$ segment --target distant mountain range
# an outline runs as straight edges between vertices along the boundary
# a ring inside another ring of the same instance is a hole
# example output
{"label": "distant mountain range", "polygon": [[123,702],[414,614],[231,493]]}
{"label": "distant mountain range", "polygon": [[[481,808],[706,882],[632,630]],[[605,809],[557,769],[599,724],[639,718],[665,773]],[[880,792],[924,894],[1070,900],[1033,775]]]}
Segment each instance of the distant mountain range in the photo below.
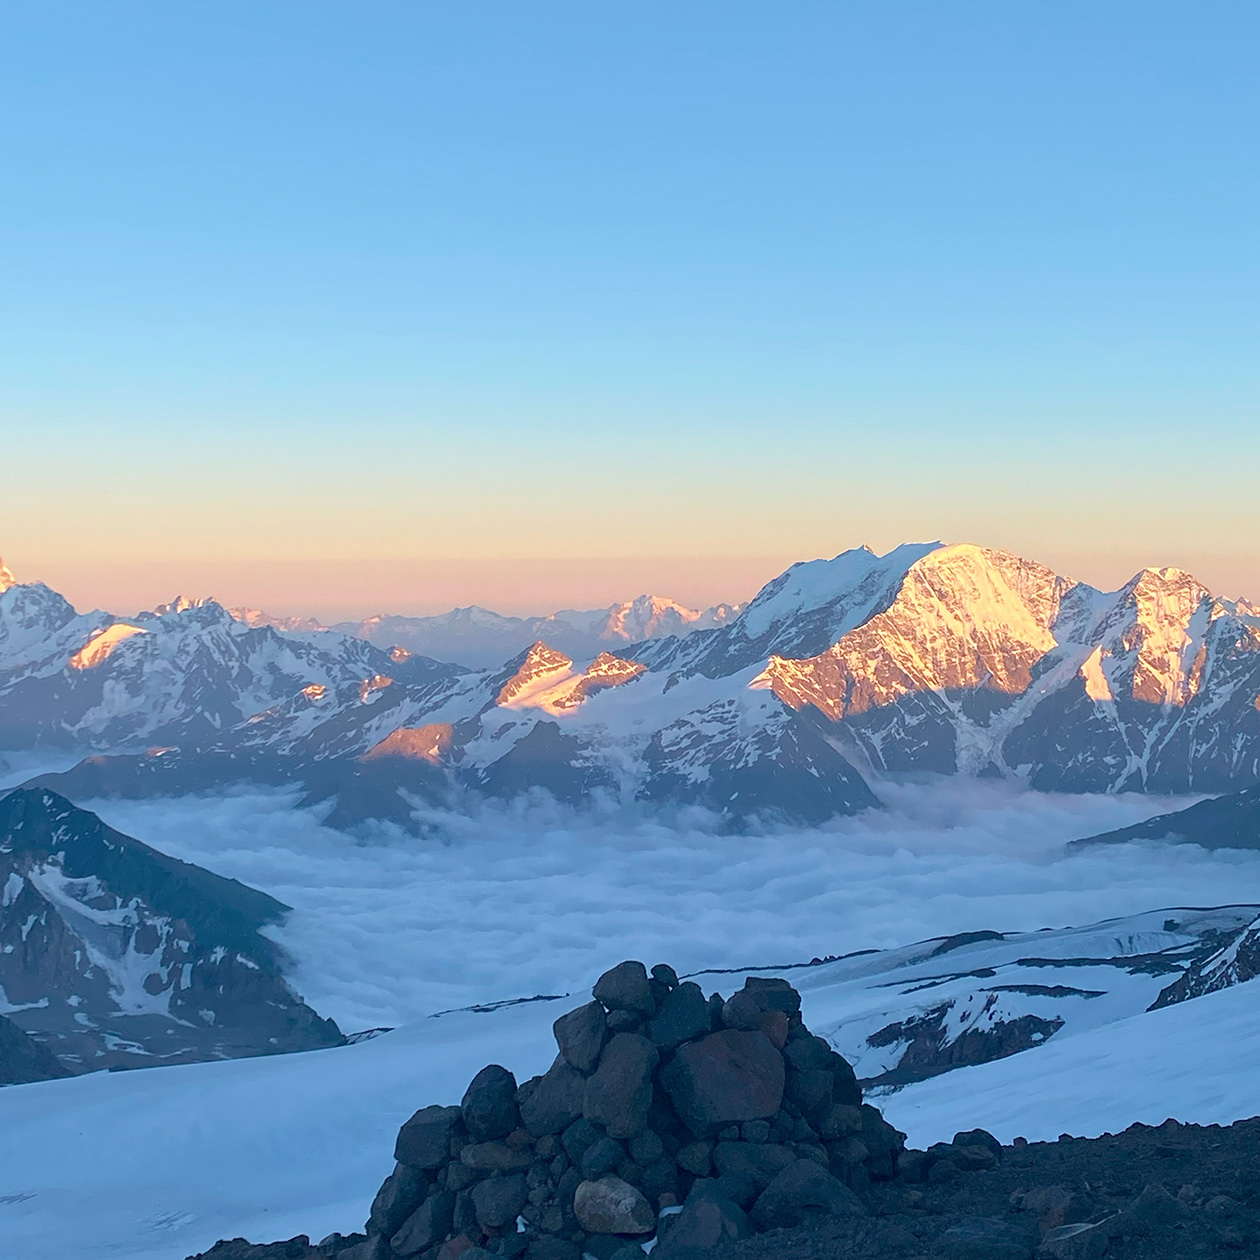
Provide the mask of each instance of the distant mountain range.
{"label": "distant mountain range", "polygon": [[[181,601],[130,620],[77,612],[46,586],[11,582],[0,596],[0,749],[84,749],[97,753],[66,774],[43,780],[71,796],[193,790],[239,780],[306,784],[309,801],[328,800],[338,824],[379,816],[405,822],[415,799],[447,804],[540,791],[577,805],[593,798],[701,806],[739,825],[760,814],[808,822],[875,806],[880,778],[903,773],[1002,777],[1052,791],[1219,793],[1260,783],[1260,611],[1222,598],[1179,569],[1145,569],[1117,592],[1105,593],[1011,554],[972,545],[905,545],[881,557],[864,548],[791,567],[720,624],[650,638],[687,612],[663,601],[634,601],[583,624],[589,637],[581,654],[557,646],[578,622],[544,618],[555,632],[493,668],[470,669],[388,644],[392,618],[375,623],[379,644],[338,630],[281,630],[204,602]],[[450,614],[440,633],[455,633],[462,614]]]}
{"label": "distant mountain range", "polygon": [[682,637],[694,632],[726,625],[739,614],[740,605],[723,604],[697,611],[665,597],[642,595],[632,600],[595,610],[562,610],[546,616],[524,617],[507,616],[476,606],[457,608],[441,615],[418,617],[383,615],[327,627],[308,617],[273,617],[256,609],[230,609],[232,616],[251,626],[269,626],[287,632],[310,632],[329,629],[366,640],[381,648],[401,647],[415,653],[475,669],[495,666],[540,641],[575,658],[590,657],[607,648],[673,636]]}

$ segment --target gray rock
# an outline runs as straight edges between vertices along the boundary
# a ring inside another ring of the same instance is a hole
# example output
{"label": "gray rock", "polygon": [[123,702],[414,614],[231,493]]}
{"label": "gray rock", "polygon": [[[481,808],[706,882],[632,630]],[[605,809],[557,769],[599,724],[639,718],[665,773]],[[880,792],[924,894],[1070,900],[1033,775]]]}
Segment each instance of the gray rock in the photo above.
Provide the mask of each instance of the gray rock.
{"label": "gray rock", "polygon": [[1125,1214],[1126,1226],[1136,1235],[1154,1235],[1170,1228],[1186,1219],[1189,1213],[1185,1205],[1173,1196],[1162,1186],[1157,1183],[1149,1183],[1140,1193]]}
{"label": "gray rock", "polygon": [[598,980],[593,989],[593,996],[610,1010],[628,1010],[643,1015],[652,1015],[654,1006],[647,970],[641,962],[628,960],[604,973]]}
{"label": "gray rock", "polygon": [[519,1174],[492,1177],[475,1185],[471,1193],[477,1224],[484,1229],[500,1229],[515,1221],[528,1202],[528,1191],[525,1177]]}
{"label": "gray rock", "polygon": [[579,1118],[566,1128],[561,1136],[562,1145],[572,1163],[579,1163],[586,1150],[603,1136],[599,1128],[583,1117]]}
{"label": "gray rock", "polygon": [[673,1049],[684,1042],[708,1033],[710,1026],[710,1020],[708,1004],[700,987],[692,982],[685,982],[671,989],[648,1026],[648,1035],[655,1044],[663,1049]]}
{"label": "gray rock", "polygon": [[797,1156],[786,1146],[767,1143],[753,1144],[741,1142],[721,1142],[713,1150],[713,1163],[721,1177],[735,1177],[749,1179],[759,1191],[764,1189],[782,1172],[797,1160]]}
{"label": "gray rock", "polygon": [[589,1180],[596,1180],[615,1170],[625,1157],[625,1151],[621,1144],[605,1134],[591,1144],[582,1155],[579,1164],[583,1176]]}
{"label": "gray rock", "polygon": [[671,990],[678,987],[679,979],[675,970],[668,964],[661,963],[655,965],[651,970],[651,978]]}
{"label": "gray rock", "polygon": [[811,1070],[807,1071],[791,1071],[786,1076],[786,1094],[806,1115],[815,1115],[830,1107],[834,1082],[833,1074],[827,1070]]}
{"label": "gray rock", "polygon": [[783,1056],[760,1031],[725,1030],[682,1045],[660,1075],[662,1083],[676,1111],[694,1134],[701,1137],[730,1125],[749,1120],[773,1118],[778,1111],[783,1098],[785,1075]]}
{"label": "gray rock", "polygon": [[455,1197],[448,1191],[436,1190],[424,1202],[404,1223],[391,1240],[391,1248],[398,1256],[405,1257],[416,1255],[445,1238],[451,1229]]}
{"label": "gray rock", "polygon": [[768,1142],[771,1134],[771,1124],[765,1120],[753,1120],[744,1122],[740,1127],[740,1136],[742,1141],[757,1144]]}
{"label": "gray rock", "polygon": [[857,1106],[862,1105],[862,1091],[852,1067],[842,1056],[833,1052],[831,1065],[834,1079],[832,1100],[838,1104]]}
{"label": "gray rock", "polygon": [[472,1142],[485,1142],[505,1137],[519,1125],[519,1115],[516,1101],[517,1083],[513,1073],[498,1065],[489,1065],[476,1074],[465,1092],[460,1108],[462,1118]]}
{"label": "gray rock", "polygon": [[801,1004],[800,994],[793,988],[787,980],[779,978],[749,977],[745,982],[744,989],[763,1012],[780,1011],[790,1016],[799,1015]]}
{"label": "gray rock", "polygon": [[553,1025],[553,1031],[562,1057],[585,1075],[595,1070],[602,1049],[608,1036],[607,1019],[604,1008],[598,1001],[592,1001],[581,1006],[556,1020]]}
{"label": "gray rock", "polygon": [[972,1130],[956,1133],[951,1144],[956,1147],[969,1146],[984,1146],[1000,1159],[1002,1155],[1003,1148],[999,1140],[986,1130],[978,1128]]}
{"label": "gray rock", "polygon": [[699,1179],[695,1181],[686,1197],[686,1202],[706,1198],[715,1198],[726,1199],[737,1204],[746,1212],[751,1209],[759,1194],[764,1187],[760,1188],[748,1177],[734,1175]]}
{"label": "gray rock", "polygon": [[615,1176],[609,1176],[593,1181],[584,1181],[577,1187],[574,1198],[574,1214],[582,1228],[592,1234],[644,1235],[652,1232],[656,1224],[656,1216],[651,1206],[641,1193],[627,1182]]}
{"label": "gray rock", "polygon": [[789,1041],[783,1052],[789,1067],[798,1072],[819,1071],[831,1071],[834,1052],[829,1044],[823,1039],[812,1034],[805,1034]]}
{"label": "gray rock", "polygon": [[629,1010],[613,1010],[608,1013],[607,1020],[607,1026],[610,1034],[638,1031],[643,1025],[643,1016],[637,1012]]}
{"label": "gray rock", "polygon": [[580,1260],[582,1250],[573,1240],[552,1236],[544,1236],[530,1240],[525,1256],[525,1260]]}
{"label": "gray rock", "polygon": [[722,1022],[725,1027],[738,1030],[755,1031],[760,1029],[763,1013],[749,994],[741,990],[737,992],[724,1002],[722,1008]]}
{"label": "gray rock", "polygon": [[514,1172],[526,1170],[533,1161],[529,1149],[511,1147],[501,1140],[466,1145],[460,1152],[460,1160],[467,1168],[481,1172]]}
{"label": "gray rock", "polygon": [[630,1139],[646,1127],[648,1110],[652,1100],[652,1075],[659,1057],[656,1047],[645,1037],[632,1033],[616,1034],[604,1049],[597,1070],[585,1082],[583,1113],[588,1120],[603,1127],[612,1138]]}
{"label": "gray rock", "polygon": [[337,1260],[394,1260],[394,1254],[390,1248],[388,1239],[381,1235],[375,1235],[336,1252]]}
{"label": "gray rock", "polygon": [[401,1128],[396,1142],[395,1157],[398,1162],[418,1169],[431,1170],[443,1165],[450,1158],[450,1142],[460,1120],[460,1108],[454,1107],[430,1106],[417,1111]]}
{"label": "gray rock", "polygon": [[678,1167],[698,1177],[708,1177],[711,1169],[712,1143],[697,1141],[688,1144],[679,1149],[675,1157]]}
{"label": "gray rock", "polygon": [[629,1154],[634,1162],[644,1167],[654,1164],[664,1156],[665,1152],[664,1144],[658,1134],[648,1129],[635,1136],[629,1144]]}
{"label": "gray rock", "polygon": [[546,1074],[524,1084],[518,1089],[517,1100],[522,1122],[531,1135],[535,1137],[560,1133],[582,1115],[585,1086],[584,1076],[562,1056],[558,1056]]}
{"label": "gray rock", "polygon": [[958,1222],[941,1235],[938,1245],[939,1253],[947,1260],[1032,1260],[1032,1247],[1029,1239],[1002,1220],[982,1217],[971,1217]]}
{"label": "gray rock", "polygon": [[837,1140],[862,1133],[864,1125],[862,1110],[856,1106],[834,1103],[815,1119],[815,1127],[818,1134],[825,1141]]}
{"label": "gray rock", "polygon": [[658,1255],[664,1260],[686,1248],[709,1250],[727,1243],[750,1237],[753,1231],[745,1211],[731,1200],[714,1195],[689,1199],[682,1212],[676,1215],[663,1234]]}
{"label": "gray rock", "polygon": [[461,1152],[461,1160],[453,1160],[446,1168],[444,1176],[445,1188],[457,1193],[466,1189],[478,1180],[482,1174],[481,1170],[477,1170],[461,1162],[463,1152]]}
{"label": "gray rock", "polygon": [[866,1216],[868,1212],[856,1195],[813,1160],[803,1159],[795,1161],[776,1176],[758,1198],[750,1215],[760,1229],[782,1228],[795,1226],[812,1217],[823,1215]]}
{"label": "gray rock", "polygon": [[394,1170],[383,1182],[372,1203],[365,1231],[370,1236],[394,1234],[423,1200],[429,1187],[429,1179],[422,1170],[403,1164],[397,1164]]}
{"label": "gray rock", "polygon": [[1058,1226],[1046,1232],[1037,1253],[1039,1260],[1101,1260],[1110,1242],[1109,1222],[1094,1223],[1077,1223]]}

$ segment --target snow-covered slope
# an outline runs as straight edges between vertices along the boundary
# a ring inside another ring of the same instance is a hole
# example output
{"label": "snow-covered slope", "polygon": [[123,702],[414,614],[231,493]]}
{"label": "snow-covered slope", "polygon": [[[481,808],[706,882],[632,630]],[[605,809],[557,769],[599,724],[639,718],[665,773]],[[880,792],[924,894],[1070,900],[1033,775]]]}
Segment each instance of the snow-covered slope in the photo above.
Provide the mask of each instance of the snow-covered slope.
{"label": "snow-covered slope", "polygon": [[[500,1062],[523,1079],[546,1068],[554,1052],[550,1025],[573,1004],[567,995],[456,1012],[415,1023],[360,1044],[315,1053],[95,1076],[0,1089],[0,1233],[23,1260],[99,1260],[123,1254],[131,1260],[177,1260],[223,1236],[279,1237],[360,1227],[375,1189],[389,1171],[395,1130],[420,1105],[458,1101],[471,1071],[485,1062]],[[1229,1122],[1255,1113],[1260,1007],[1249,983],[1148,1013],[1140,957],[1182,953],[1207,926],[1211,913],[1168,910],[1158,914],[1182,925],[1168,930],[1153,916],[961,946],[943,940],[784,972],[802,994],[804,1019],[844,1050],[877,1004],[904,1015],[922,999],[910,983],[933,966],[1010,967],[1034,940],[1038,957],[1053,961],[1059,983],[1083,970],[1100,979],[1099,954],[1113,960],[1098,989],[1119,980],[1116,992],[1096,999],[1064,996],[1059,1000],[1101,1013],[1070,1020],[1043,1044],[1000,1060],[960,1069],[876,1099],[887,1116],[922,1147],[979,1124],[1008,1141],[1019,1133],[1033,1139],[1122,1129],[1134,1120]],[[734,992],[748,972],[697,976],[706,991]],[[1229,908],[1215,913],[1222,922],[1240,917]],[[586,979],[574,979],[572,993],[586,989]]]}

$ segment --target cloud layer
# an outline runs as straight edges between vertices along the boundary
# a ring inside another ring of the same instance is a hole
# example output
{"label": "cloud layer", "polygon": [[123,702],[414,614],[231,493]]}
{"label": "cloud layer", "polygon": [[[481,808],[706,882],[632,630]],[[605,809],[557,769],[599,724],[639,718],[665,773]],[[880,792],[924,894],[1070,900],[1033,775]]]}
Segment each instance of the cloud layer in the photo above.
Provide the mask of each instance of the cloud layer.
{"label": "cloud layer", "polygon": [[324,827],[284,793],[249,793],[155,801],[86,803],[114,826],[172,854],[264,889],[294,907],[277,936],[294,957],[293,979],[306,998],[348,1030],[403,1023],[439,1010],[526,995],[577,991],[605,967],[626,957],[671,961],[680,971],[784,963],[974,929],[1025,930],[1079,924],[1164,906],[1260,901],[1260,854],[1143,845],[1065,854],[1065,841],[1141,820],[1173,804],[1147,797],[1055,797],[965,780],[924,787],[882,787],[890,808],[823,828],[749,836],[716,835],[686,816],[584,818],[540,808],[435,817],[425,838],[384,830],[364,841]]}

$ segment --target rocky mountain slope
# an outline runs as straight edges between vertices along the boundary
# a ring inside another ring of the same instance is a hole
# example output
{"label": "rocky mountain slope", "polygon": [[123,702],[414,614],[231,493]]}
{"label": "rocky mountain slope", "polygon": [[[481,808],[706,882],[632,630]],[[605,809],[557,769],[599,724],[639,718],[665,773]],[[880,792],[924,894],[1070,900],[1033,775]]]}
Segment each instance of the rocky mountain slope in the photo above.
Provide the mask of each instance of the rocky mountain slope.
{"label": "rocky mountain slope", "polygon": [[1260,788],[1253,787],[1200,802],[1180,811],[1160,815],[1133,826],[1074,841],[1073,846],[1088,846],[1150,840],[1195,844],[1208,849],[1220,848],[1253,849],[1260,848]]}
{"label": "rocky mountain slope", "polygon": [[69,1072],[43,1043],[34,1039],[9,1018],[0,1014],[0,1085],[19,1084],[67,1077]]}
{"label": "rocky mountain slope", "polygon": [[[77,743],[108,755],[54,782],[69,794],[187,790],[243,779],[306,783],[312,800],[332,800],[333,818],[349,823],[370,816],[407,820],[410,796],[448,804],[469,794],[507,797],[538,790],[577,804],[598,794],[614,801],[699,805],[741,826],[759,814],[809,823],[873,806],[880,777],[900,773],[999,776],[1055,791],[1224,792],[1260,781],[1260,619],[1250,605],[1222,600],[1180,570],[1145,569],[1116,593],[1104,593],[1008,553],[966,545],[904,545],[881,558],[864,549],[793,567],[768,585],[729,623],[580,656],[542,640],[499,667],[470,671],[335,633],[287,634],[235,621],[217,605],[179,606],[125,622],[82,619],[44,588],[13,586],[0,595],[0,664],[0,738],[10,747]],[[648,623],[626,614],[623,633],[640,633]]]}
{"label": "rocky mountain slope", "polygon": [[260,930],[282,918],[287,908],[265,894],[164,855],[108,827],[94,815],[43,789],[15,791],[0,799],[0,1014],[39,1044],[33,1067],[53,1076],[46,1058],[72,1072],[275,1053],[341,1044],[340,1030],[308,1008],[283,980],[279,950]]}

